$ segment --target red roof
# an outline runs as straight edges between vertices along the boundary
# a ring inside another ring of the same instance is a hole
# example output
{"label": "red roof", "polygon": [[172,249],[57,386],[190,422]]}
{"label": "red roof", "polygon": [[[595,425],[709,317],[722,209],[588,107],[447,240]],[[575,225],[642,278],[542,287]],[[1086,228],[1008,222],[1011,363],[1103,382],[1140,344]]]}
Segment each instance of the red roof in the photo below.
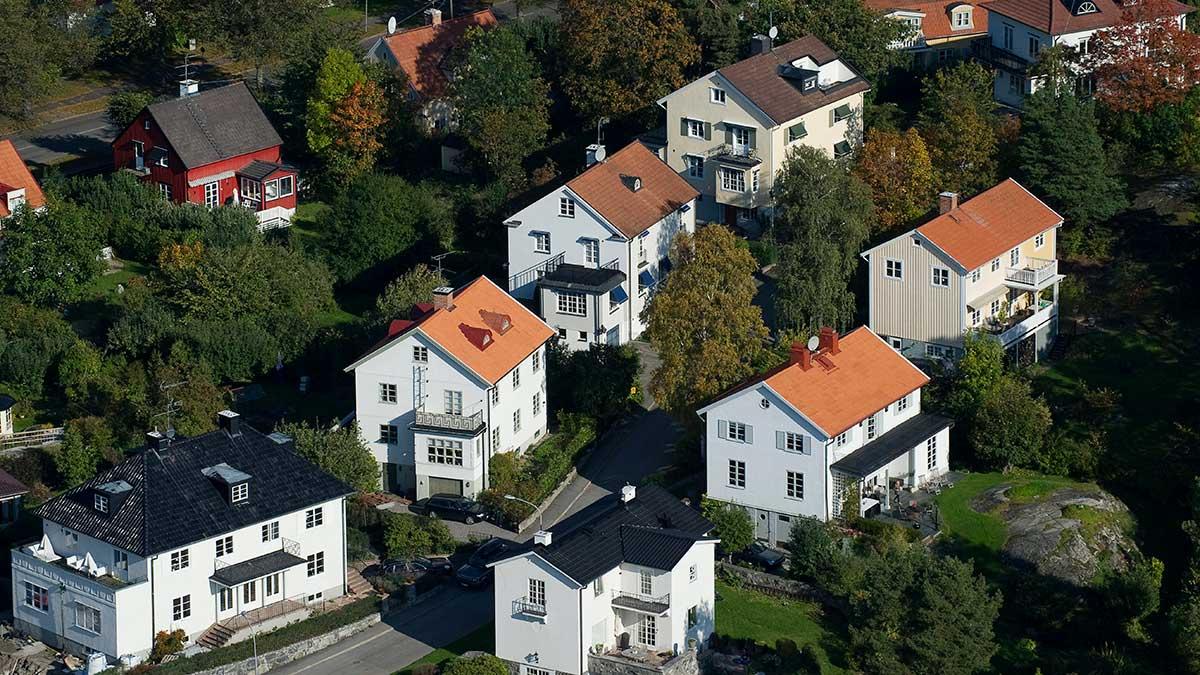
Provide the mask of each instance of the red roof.
{"label": "red roof", "polygon": [[400,69],[406,73],[413,88],[425,98],[436,98],[446,93],[448,82],[446,70],[449,66],[446,62],[448,55],[461,41],[467,30],[472,27],[492,27],[499,24],[491,9],[484,10],[442,21],[437,25],[426,25],[405,30],[383,38]]}
{"label": "red roof", "polygon": [[[993,0],[982,5],[989,11],[1009,18],[1052,35],[1059,35],[1114,26],[1119,23],[1126,8],[1120,0]],[[1172,0],[1163,4],[1177,16],[1196,10],[1195,8]],[[1086,1],[1092,3],[1098,11],[1078,14],[1073,11],[1079,4]]]}
{"label": "red roof", "polygon": [[[637,236],[685,204],[695,199],[699,194],[690,184],[639,141],[634,141],[601,162],[597,163],[565,185],[629,239]],[[640,187],[635,190],[634,179],[640,179]]]}
{"label": "red roof", "polygon": [[1014,180],[1010,178],[919,227],[915,230],[956,261],[966,270],[972,270],[1003,254],[1039,233],[1060,225],[1064,221],[1062,217]]}
{"label": "red roof", "polygon": [[[16,188],[25,188],[25,203],[31,208],[39,208],[45,205],[45,197],[40,187],[21,158],[12,142],[8,140],[0,140],[0,184],[6,188],[0,188],[0,192],[7,192]],[[4,194],[0,194],[0,218],[11,216]]]}
{"label": "red roof", "polygon": [[[866,4],[870,9],[884,13],[900,10],[923,13],[921,31],[926,40],[954,39],[982,35],[988,33],[988,12],[974,0],[969,1],[959,0],[943,0],[939,1],[915,0],[867,0]],[[970,5],[974,7],[972,14],[972,26],[968,28],[953,29],[951,22],[951,9],[960,5]]]}

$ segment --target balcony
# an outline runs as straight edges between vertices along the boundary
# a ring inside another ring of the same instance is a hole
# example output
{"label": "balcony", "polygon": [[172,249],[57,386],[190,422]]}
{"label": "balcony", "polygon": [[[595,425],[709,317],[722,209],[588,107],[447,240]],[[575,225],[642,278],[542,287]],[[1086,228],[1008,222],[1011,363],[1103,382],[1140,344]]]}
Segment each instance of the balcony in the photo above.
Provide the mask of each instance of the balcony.
{"label": "balcony", "polygon": [[755,148],[746,145],[734,144],[723,144],[710,151],[709,157],[721,163],[744,168],[759,166],[762,162]]}
{"label": "balcony", "polygon": [[624,609],[646,614],[659,615],[666,615],[670,608],[670,593],[658,597],[621,590],[616,590],[613,594],[611,603],[613,607]]}
{"label": "balcony", "polygon": [[146,176],[150,174],[150,169],[146,162],[145,156],[135,156],[125,170],[139,176]]}
{"label": "balcony", "polygon": [[540,263],[534,265],[509,277],[507,289],[511,292],[534,283],[546,275],[554,272],[564,261],[565,253],[560,253]]}
{"label": "balcony", "polygon": [[1038,310],[1027,309],[1021,310],[1003,322],[989,322],[982,327],[984,332],[994,336],[1006,347],[1024,337],[1049,320],[1057,313],[1057,306],[1054,302],[1038,300]]}
{"label": "balcony", "polygon": [[538,618],[545,618],[548,613],[544,603],[531,602],[528,598],[525,597],[512,601],[512,607],[513,615],[523,615]]}
{"label": "balcony", "polygon": [[43,551],[37,542],[11,549],[12,567],[37,573],[41,576],[54,579],[63,585],[82,590],[92,589],[98,587],[110,592],[119,590],[147,582],[146,576],[131,576],[128,569],[115,570],[108,567],[93,565],[90,570],[79,556],[63,557],[52,551]]}
{"label": "balcony", "polygon": [[461,433],[469,434],[473,436],[482,431],[485,425],[482,415],[482,410],[470,415],[458,415],[442,413],[433,413],[418,409],[415,413],[415,421],[412,426],[416,428],[435,431]]}
{"label": "balcony", "polygon": [[972,54],[976,58],[995,67],[1020,74],[1024,74],[1030,66],[1031,62],[1006,49],[997,46],[985,40],[974,42],[972,48]]}
{"label": "balcony", "polygon": [[1054,259],[1029,258],[1025,266],[1021,268],[1011,268],[1006,269],[1005,281],[1006,285],[1023,290],[1036,291],[1042,290],[1058,277],[1058,261]]}

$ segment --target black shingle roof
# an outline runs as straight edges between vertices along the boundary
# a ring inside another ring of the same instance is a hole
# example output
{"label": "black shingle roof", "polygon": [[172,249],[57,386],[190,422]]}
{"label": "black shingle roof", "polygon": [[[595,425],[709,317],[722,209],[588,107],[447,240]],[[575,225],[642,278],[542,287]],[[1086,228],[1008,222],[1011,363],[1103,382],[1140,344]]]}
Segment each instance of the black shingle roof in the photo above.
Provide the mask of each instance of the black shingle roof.
{"label": "black shingle roof", "polygon": [[193,168],[283,144],[281,139],[244,83],[236,83],[190,96],[152,104],[148,111],[186,167]]}
{"label": "black shingle roof", "polygon": [[890,430],[881,437],[854,451],[831,466],[833,470],[859,477],[865,477],[902,455],[942,430],[953,425],[952,419],[938,415],[925,413],[921,413]]}
{"label": "black shingle roof", "polygon": [[569,290],[589,291],[598,293],[607,292],[623,283],[626,278],[625,273],[619,270],[604,268],[591,268],[569,263],[565,263],[558,266],[555,270],[538,280],[539,286]]}
{"label": "black shingle roof", "polygon": [[6,394],[0,394],[0,411],[7,410],[11,408],[16,405],[16,400],[12,397]]}
{"label": "black shingle roof", "polygon": [[240,584],[297,566],[305,563],[306,559],[283,550],[277,550],[245,561],[217,569],[209,578],[228,588],[232,588]]}
{"label": "black shingle roof", "polygon": [[[144,557],[167,551],[353,493],[352,489],[296,453],[290,443],[278,443],[242,422],[240,435],[230,436],[224,431],[216,431],[172,444],[164,450],[141,452],[68,492],[39,506],[34,512],[42,518]],[[201,472],[223,462],[249,475],[249,499],[232,505],[226,500],[227,489]],[[116,480],[124,480],[134,488],[115,511],[107,515],[96,512],[93,507],[94,488]]]}
{"label": "black shingle roof", "polygon": [[619,495],[609,495],[553,529],[551,546],[536,545],[514,551],[515,556],[531,551],[583,586],[624,562],[665,570],[671,570],[696,541],[704,540],[714,526],[698,512],[685,505],[667,491],[657,486],[647,485],[638,488],[634,499],[626,503],[621,503]]}

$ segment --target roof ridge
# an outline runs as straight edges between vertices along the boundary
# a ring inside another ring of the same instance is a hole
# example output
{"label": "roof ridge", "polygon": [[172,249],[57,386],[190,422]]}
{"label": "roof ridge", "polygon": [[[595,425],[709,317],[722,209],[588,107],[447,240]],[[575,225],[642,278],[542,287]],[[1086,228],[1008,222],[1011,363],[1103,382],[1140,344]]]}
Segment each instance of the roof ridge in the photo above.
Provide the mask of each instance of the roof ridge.
{"label": "roof ridge", "polygon": [[219,156],[224,154],[221,148],[207,127],[206,120],[201,120],[201,111],[193,103],[191,95],[184,102],[184,107],[188,110],[189,114],[213,149]]}

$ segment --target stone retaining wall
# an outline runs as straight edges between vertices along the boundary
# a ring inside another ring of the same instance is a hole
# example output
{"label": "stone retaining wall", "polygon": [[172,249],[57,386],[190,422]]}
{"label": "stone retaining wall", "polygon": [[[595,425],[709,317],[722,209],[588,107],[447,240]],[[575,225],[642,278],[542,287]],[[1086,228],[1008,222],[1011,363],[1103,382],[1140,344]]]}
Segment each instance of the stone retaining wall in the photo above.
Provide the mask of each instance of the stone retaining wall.
{"label": "stone retaining wall", "polygon": [[365,618],[332,631],[288,646],[274,651],[259,654],[257,670],[253,656],[244,660],[203,671],[199,671],[194,675],[251,675],[255,673],[263,673],[305,657],[331,646],[364,630],[380,622],[381,614],[373,614]]}
{"label": "stone retaining wall", "polygon": [[718,570],[730,575],[745,586],[763,594],[815,602],[843,613],[846,608],[842,602],[831,594],[809,583],[790,579],[777,575],[733,564],[723,561],[717,561]]}
{"label": "stone retaining wall", "polygon": [[661,665],[652,665],[617,656],[605,654],[601,655],[589,654],[588,659],[589,675],[698,675],[699,671],[697,652],[693,650],[684,650],[681,654]]}

